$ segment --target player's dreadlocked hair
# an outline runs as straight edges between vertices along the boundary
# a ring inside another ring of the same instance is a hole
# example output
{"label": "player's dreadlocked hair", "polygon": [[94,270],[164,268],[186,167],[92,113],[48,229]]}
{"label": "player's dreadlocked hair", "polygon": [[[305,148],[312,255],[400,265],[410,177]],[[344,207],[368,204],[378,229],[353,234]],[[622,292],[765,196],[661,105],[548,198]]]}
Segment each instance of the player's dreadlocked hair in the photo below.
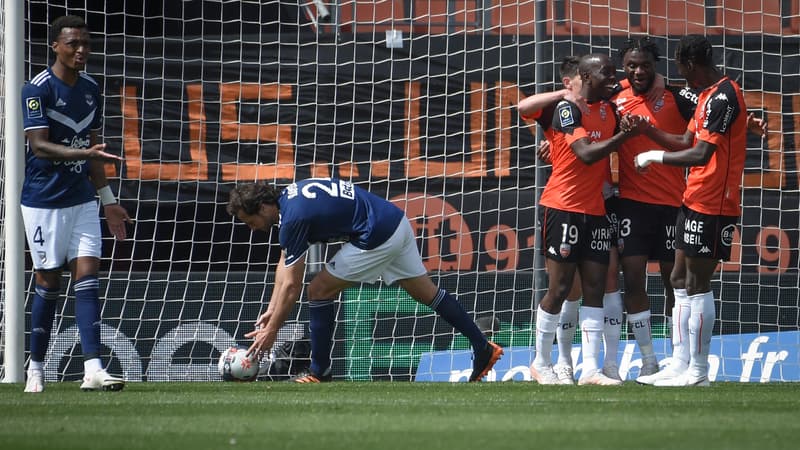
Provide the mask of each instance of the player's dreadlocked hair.
{"label": "player's dreadlocked hair", "polygon": [[72,15],[62,16],[55,19],[52,23],[49,31],[50,43],[57,41],[61,33],[63,28],[87,29],[88,28],[83,18]]}
{"label": "player's dreadlocked hair", "polygon": [[277,201],[280,195],[280,190],[269,184],[263,183],[247,183],[238,185],[230,192],[226,211],[233,216],[237,216],[240,211],[248,215],[254,215],[259,213],[262,204],[273,205],[278,205]]}
{"label": "player's dreadlocked hair", "polygon": [[570,55],[563,58],[559,69],[559,73],[561,77],[574,78],[578,73],[578,68],[580,60],[580,57]]}
{"label": "player's dreadlocked hair", "polygon": [[711,43],[704,36],[698,35],[686,35],[681,38],[675,52],[675,57],[676,61],[684,65],[690,62],[697,65],[706,66],[713,66],[713,55]]}
{"label": "player's dreadlocked hair", "polygon": [[621,61],[629,51],[635,50],[650,53],[653,57],[654,61],[658,62],[660,57],[660,52],[658,46],[647,36],[628,39],[619,50],[619,56]]}

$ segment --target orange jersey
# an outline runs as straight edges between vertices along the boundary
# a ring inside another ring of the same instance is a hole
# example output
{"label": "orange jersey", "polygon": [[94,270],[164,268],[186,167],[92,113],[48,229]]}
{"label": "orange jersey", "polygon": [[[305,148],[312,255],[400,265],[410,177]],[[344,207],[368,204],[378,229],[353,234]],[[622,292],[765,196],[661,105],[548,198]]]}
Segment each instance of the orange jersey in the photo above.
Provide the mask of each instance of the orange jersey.
{"label": "orange jersey", "polygon": [[565,211],[595,215],[605,215],[603,192],[603,183],[610,179],[610,168],[608,156],[590,165],[584,164],[571,149],[572,144],[581,139],[588,138],[593,142],[606,140],[614,136],[617,126],[617,119],[614,105],[606,101],[595,102],[588,105],[589,111],[583,114],[573,102],[563,100],[555,106],[553,113],[549,115],[543,114],[539,122],[545,129],[545,134],[551,143],[552,172],[539,202],[544,206]]}
{"label": "orange jersey", "polygon": [[[643,134],[625,140],[618,150],[619,160],[619,187],[620,197],[646,203],[677,207],[681,205],[683,193],[686,186],[686,168],[657,164],[651,165],[646,172],[640,172],[635,168],[634,159],[640,153],[650,150],[667,150]],[[631,114],[644,116],[656,127],[669,133],[683,135],[695,109],[697,96],[691,89],[667,86],[661,98],[654,104],[650,104],[643,95],[637,95],[628,83],[628,86],[620,91],[612,98],[620,115]]]}
{"label": "orange jersey", "polygon": [[689,172],[683,203],[692,210],[708,215],[737,216],[741,215],[741,181],[744,169],[746,149],[747,113],[741,89],[734,81],[727,77],[722,77],[718,82],[701,92],[693,119],[687,129],[695,134],[695,146],[698,141],[704,141],[717,146],[707,165],[692,167]]}

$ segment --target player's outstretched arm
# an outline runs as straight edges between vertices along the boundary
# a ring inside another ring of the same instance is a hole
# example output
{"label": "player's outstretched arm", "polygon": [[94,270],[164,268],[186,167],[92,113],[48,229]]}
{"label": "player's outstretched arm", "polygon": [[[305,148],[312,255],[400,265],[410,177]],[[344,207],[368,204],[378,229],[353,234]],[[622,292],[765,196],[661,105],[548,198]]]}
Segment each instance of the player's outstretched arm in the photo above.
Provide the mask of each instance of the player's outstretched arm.
{"label": "player's outstretched arm", "polygon": [[693,143],[694,133],[688,130],[682,135],[674,134],[666,132],[657,128],[651,123],[644,121],[642,121],[639,127],[640,131],[662,147],[674,151],[687,149],[692,146]]}
{"label": "player's outstretched arm", "polygon": [[96,144],[94,139],[91,147],[83,149],[69,147],[49,141],[49,130],[45,128],[26,131],[26,135],[30,147],[32,151],[37,158],[49,160],[68,161],[91,160],[96,159],[104,161],[120,161],[124,159],[106,151],[106,144]]}
{"label": "player's outstretched arm", "polygon": [[580,160],[586,164],[592,164],[602,159],[614,151],[627,139],[638,134],[639,130],[636,124],[640,118],[634,117],[626,120],[633,125],[628,125],[621,128],[616,134],[610,138],[602,141],[593,142],[587,137],[577,140],[571,144],[571,149]]}
{"label": "player's outstretched arm", "polygon": [[639,169],[643,169],[652,163],[658,163],[668,165],[685,167],[700,166],[707,164],[716,149],[716,145],[702,140],[698,140],[695,146],[684,150],[673,152],[668,152],[661,150],[651,150],[640,153],[635,158],[634,164]]}
{"label": "player's outstretched arm", "polygon": [[518,111],[523,118],[529,118],[536,117],[538,113],[548,106],[565,98],[569,93],[569,89],[561,89],[561,90],[550,92],[538,93],[525,98],[518,105]]}
{"label": "player's outstretched arm", "polygon": [[285,322],[301,294],[305,269],[305,255],[290,266],[285,266],[285,251],[282,252],[275,276],[275,282],[267,311],[260,316],[256,323],[256,329],[246,334],[245,338],[253,338],[254,342],[249,348],[247,354],[250,355],[254,353],[260,355],[270,350],[275,342],[278,332]]}

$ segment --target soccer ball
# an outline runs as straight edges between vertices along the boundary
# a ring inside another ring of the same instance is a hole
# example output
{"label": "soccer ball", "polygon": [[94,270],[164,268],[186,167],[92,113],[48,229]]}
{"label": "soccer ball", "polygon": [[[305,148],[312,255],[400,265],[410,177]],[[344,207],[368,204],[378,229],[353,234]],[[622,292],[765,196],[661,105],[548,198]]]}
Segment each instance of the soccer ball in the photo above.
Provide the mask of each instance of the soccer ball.
{"label": "soccer ball", "polygon": [[254,381],[259,373],[259,358],[254,354],[249,357],[246,355],[248,348],[243,346],[231,347],[224,351],[220,356],[218,364],[218,371],[223,380],[228,381]]}

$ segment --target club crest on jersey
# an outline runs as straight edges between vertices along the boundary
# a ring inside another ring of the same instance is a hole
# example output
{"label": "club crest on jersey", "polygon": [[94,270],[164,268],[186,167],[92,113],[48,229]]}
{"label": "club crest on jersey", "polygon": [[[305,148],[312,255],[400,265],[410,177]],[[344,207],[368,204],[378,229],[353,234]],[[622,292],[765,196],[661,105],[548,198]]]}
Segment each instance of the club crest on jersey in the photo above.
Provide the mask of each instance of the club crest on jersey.
{"label": "club crest on jersey", "polygon": [[662,109],[664,105],[664,101],[663,96],[657,100],[653,108],[654,110],[654,112],[658,112]]}
{"label": "club crest on jersey", "polygon": [[41,102],[40,97],[30,97],[26,99],[27,114],[28,118],[42,118],[42,113]]}
{"label": "club crest on jersey", "polygon": [[571,245],[567,243],[562,243],[559,248],[559,252],[562,258],[566,258],[570,255],[571,251]]}
{"label": "club crest on jersey", "polygon": [[92,95],[90,94],[86,94],[85,96],[86,104],[90,106],[92,106],[94,102],[94,99]]}
{"label": "club crest on jersey", "polygon": [[731,224],[723,228],[720,233],[721,244],[727,247],[729,247],[732,245],[735,231],[735,225]]}
{"label": "club crest on jersey", "polygon": [[573,116],[571,107],[569,105],[565,105],[560,107],[558,113],[560,120],[560,126],[565,127],[570,125],[574,125],[575,121]]}

